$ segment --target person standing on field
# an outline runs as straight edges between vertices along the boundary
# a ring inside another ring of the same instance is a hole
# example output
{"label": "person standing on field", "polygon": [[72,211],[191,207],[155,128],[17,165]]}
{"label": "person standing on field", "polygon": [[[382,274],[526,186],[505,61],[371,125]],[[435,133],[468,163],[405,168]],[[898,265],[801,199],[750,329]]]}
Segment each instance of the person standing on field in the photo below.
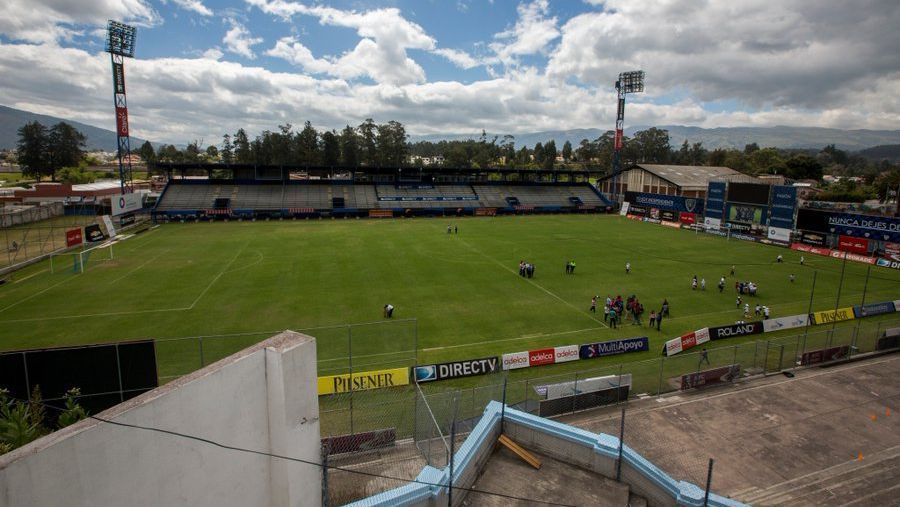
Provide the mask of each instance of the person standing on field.
{"label": "person standing on field", "polygon": [[593,296],[591,301],[590,312],[595,313],[596,313],[597,301],[598,297],[597,296]]}
{"label": "person standing on field", "polygon": [[626,275],[630,274],[631,266],[630,262],[626,262],[625,269]]}

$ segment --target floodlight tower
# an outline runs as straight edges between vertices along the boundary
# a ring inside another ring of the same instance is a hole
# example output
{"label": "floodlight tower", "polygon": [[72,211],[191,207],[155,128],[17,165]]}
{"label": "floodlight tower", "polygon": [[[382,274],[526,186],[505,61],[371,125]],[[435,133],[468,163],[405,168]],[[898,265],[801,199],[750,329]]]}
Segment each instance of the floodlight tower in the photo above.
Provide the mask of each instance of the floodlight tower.
{"label": "floodlight tower", "polygon": [[112,66],[116,128],[118,151],[119,173],[122,193],[133,193],[133,186],[128,118],[124,73],[124,59],[134,57],[136,28],[109,19],[105,51],[110,53]]}
{"label": "floodlight tower", "polygon": [[612,175],[612,196],[616,200],[617,192],[617,181],[618,175],[621,171],[620,153],[623,146],[623,137],[625,98],[627,94],[643,92],[644,88],[644,77],[645,75],[643,71],[632,71],[620,73],[618,79],[615,84],[618,94],[618,101],[616,125],[614,144]]}

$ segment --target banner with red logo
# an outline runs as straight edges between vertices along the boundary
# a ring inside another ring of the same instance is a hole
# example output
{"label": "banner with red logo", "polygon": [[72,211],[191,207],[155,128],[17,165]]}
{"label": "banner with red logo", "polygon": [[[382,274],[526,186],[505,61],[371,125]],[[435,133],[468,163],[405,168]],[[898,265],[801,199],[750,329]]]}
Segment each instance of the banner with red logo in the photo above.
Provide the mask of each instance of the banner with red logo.
{"label": "banner with red logo", "polygon": [[692,225],[696,223],[696,215],[693,213],[681,212],[679,216],[679,221],[684,224],[688,225]]}
{"label": "banner with red logo", "polygon": [[71,229],[66,231],[66,246],[69,247],[80,245],[83,243],[83,237],[81,227],[76,229]]}
{"label": "banner with red logo", "polygon": [[129,134],[128,121],[127,108],[123,107],[116,107],[116,114],[117,134],[120,136],[128,136]]}
{"label": "banner with red logo", "polygon": [[884,249],[886,257],[896,261],[900,261],[900,243],[884,242]]}
{"label": "banner with red logo", "polygon": [[524,368],[529,366],[529,352],[514,352],[516,353],[502,354],[502,369],[505,370]]}
{"label": "banner with red logo", "polygon": [[578,345],[570,345],[568,346],[554,347],[554,362],[559,363],[572,361],[580,359],[580,349]]}
{"label": "banner with red logo", "polygon": [[842,260],[845,256],[847,260],[869,264],[875,264],[877,259],[873,257],[858,254],[844,251],[832,250],[830,256]]}
{"label": "banner with red logo", "polygon": [[708,342],[710,338],[709,328],[705,328],[685,334],[679,337],[673,339],[666,342],[665,347],[665,355],[670,356],[676,354],[694,347],[701,344]]}
{"label": "banner with red logo", "polygon": [[857,238],[849,236],[841,235],[839,237],[839,250],[849,252],[860,254],[865,254],[868,252],[869,240],[864,238]]}
{"label": "banner with red logo", "polygon": [[547,348],[545,349],[541,349],[530,351],[528,352],[529,364],[530,367],[551,364],[555,363],[555,350],[552,348]]}

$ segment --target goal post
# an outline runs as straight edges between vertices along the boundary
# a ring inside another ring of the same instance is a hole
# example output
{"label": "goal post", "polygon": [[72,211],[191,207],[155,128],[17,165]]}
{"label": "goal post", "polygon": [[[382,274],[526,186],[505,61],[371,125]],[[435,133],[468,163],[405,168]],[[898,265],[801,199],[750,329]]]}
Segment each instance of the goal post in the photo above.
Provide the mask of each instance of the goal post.
{"label": "goal post", "polygon": [[114,259],[113,246],[113,242],[106,242],[99,245],[78,251],[57,253],[50,256],[50,272],[54,273],[62,271],[66,269],[64,266],[69,264],[68,261],[61,261],[60,257],[71,258],[71,271],[74,273],[83,273],[92,263],[109,261]]}

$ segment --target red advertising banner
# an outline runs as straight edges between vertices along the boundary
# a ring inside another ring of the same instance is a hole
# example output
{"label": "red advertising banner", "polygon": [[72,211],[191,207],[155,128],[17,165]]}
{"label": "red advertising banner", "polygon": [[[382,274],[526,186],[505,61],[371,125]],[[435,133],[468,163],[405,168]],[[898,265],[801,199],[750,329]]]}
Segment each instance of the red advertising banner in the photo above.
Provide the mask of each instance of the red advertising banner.
{"label": "red advertising banner", "polygon": [[900,261],[900,243],[884,242],[884,249],[886,256],[895,260]]}
{"label": "red advertising banner", "polygon": [[551,364],[555,363],[555,352],[554,348],[548,348],[544,349],[540,349],[531,351],[528,352],[529,366],[537,366]]}
{"label": "red advertising banner", "polygon": [[841,235],[839,237],[839,250],[861,254],[865,254],[868,252],[869,240],[864,238],[857,238],[849,236]]}
{"label": "red advertising banner", "polygon": [[731,382],[735,379],[740,376],[740,364],[734,364],[728,366],[682,375],[681,380],[681,390]]}
{"label": "red advertising banner", "polygon": [[621,130],[616,130],[614,140],[614,146],[615,150],[621,150],[623,146],[623,131]]}
{"label": "red advertising banner", "polygon": [[123,107],[116,107],[116,112],[117,134],[120,136],[129,136],[128,121],[127,108]]}
{"label": "red advertising banner", "polygon": [[802,365],[809,365],[838,360],[846,357],[849,352],[849,346],[845,345],[842,346],[810,351],[803,353],[800,361]]}
{"label": "red advertising banner", "polygon": [[71,247],[79,245],[83,243],[83,237],[81,227],[76,229],[71,229],[66,231],[66,246]]}
{"label": "red advertising banner", "polygon": [[696,223],[696,215],[693,213],[681,212],[679,216],[680,222],[687,225],[692,225]]}
{"label": "red advertising banner", "polygon": [[828,248],[824,248],[806,245],[801,243],[792,243],[790,248],[797,251],[813,253],[814,254],[826,256],[831,256],[832,250]]}
{"label": "red advertising banner", "polygon": [[831,257],[841,259],[846,256],[847,260],[869,264],[876,264],[876,258],[865,255],[862,255],[850,252],[844,252],[835,250],[831,250]]}

